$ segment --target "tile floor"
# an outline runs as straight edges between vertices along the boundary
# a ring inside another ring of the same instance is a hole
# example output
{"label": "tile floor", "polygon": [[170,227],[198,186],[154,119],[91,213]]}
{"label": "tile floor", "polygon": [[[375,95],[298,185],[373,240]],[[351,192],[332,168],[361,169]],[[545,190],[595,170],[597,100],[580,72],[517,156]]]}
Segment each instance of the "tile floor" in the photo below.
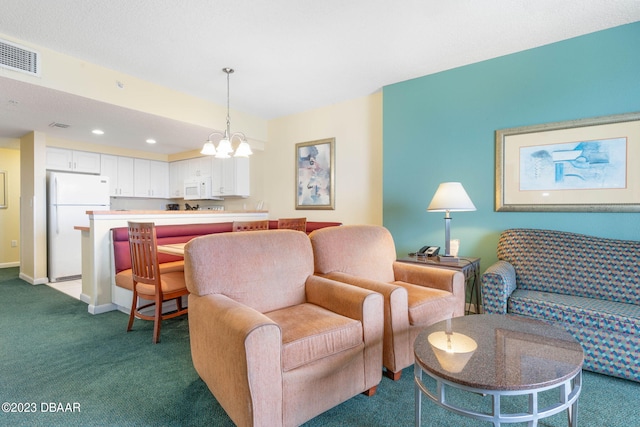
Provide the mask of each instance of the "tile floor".
{"label": "tile floor", "polygon": [[76,299],[80,300],[80,296],[82,291],[82,283],[80,278],[75,280],[63,281],[52,283],[47,283],[47,285]]}

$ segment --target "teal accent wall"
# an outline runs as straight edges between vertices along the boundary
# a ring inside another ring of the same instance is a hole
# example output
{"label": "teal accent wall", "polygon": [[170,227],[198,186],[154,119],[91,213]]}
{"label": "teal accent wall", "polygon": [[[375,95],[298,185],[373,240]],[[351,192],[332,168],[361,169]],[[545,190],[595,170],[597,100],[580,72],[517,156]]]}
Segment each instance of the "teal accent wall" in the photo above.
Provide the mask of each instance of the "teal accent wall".
{"label": "teal accent wall", "polygon": [[425,244],[444,246],[444,214],[425,211],[440,182],[460,181],[478,209],[474,212],[452,212],[451,237],[461,239],[461,255],[482,257],[482,271],[497,259],[495,253],[499,233],[506,228],[523,227],[563,230],[605,237],[640,240],[640,213],[502,212],[495,212],[495,131],[499,129],[634,112],[640,110],[640,21],[564,41],[387,86],[383,90],[383,223],[393,234],[399,256],[403,256]]}

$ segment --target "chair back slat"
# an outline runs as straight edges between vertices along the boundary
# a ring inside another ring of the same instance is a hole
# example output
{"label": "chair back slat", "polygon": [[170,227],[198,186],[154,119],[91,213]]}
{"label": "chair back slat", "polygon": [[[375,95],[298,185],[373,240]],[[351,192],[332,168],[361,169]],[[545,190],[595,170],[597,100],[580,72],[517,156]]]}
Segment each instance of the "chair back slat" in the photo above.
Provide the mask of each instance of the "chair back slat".
{"label": "chair back slat", "polygon": [[160,288],[160,272],[157,253],[157,240],[155,227],[154,223],[150,222],[141,223],[135,222],[128,222],[130,247],[132,270],[132,275],[134,282],[137,282],[156,285]]}
{"label": "chair back slat", "polygon": [[268,230],[269,228],[269,220],[259,220],[255,221],[233,221],[233,232],[243,231],[247,231]]}
{"label": "chair back slat", "polygon": [[301,218],[278,218],[278,229],[290,229],[299,231],[306,232],[306,224],[307,220],[305,216]]}

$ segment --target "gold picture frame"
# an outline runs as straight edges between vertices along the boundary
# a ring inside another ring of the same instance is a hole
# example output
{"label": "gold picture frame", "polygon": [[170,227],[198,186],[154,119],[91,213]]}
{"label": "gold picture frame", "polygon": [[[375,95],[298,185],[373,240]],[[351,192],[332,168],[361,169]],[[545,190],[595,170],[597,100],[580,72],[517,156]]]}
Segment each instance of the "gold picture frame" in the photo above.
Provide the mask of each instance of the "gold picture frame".
{"label": "gold picture frame", "polygon": [[295,196],[295,210],[335,210],[335,137],[295,144],[296,183]]}
{"label": "gold picture frame", "polygon": [[640,212],[640,112],[497,130],[496,139],[495,211],[621,212]]}

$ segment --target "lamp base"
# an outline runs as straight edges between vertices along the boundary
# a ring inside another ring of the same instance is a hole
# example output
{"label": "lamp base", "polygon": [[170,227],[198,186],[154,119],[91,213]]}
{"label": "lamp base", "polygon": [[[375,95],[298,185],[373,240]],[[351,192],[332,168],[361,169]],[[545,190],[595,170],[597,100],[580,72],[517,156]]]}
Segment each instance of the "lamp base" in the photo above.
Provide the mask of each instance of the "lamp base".
{"label": "lamp base", "polygon": [[459,260],[459,257],[457,257],[450,255],[442,255],[438,256],[438,261],[443,262],[456,262],[456,264]]}

